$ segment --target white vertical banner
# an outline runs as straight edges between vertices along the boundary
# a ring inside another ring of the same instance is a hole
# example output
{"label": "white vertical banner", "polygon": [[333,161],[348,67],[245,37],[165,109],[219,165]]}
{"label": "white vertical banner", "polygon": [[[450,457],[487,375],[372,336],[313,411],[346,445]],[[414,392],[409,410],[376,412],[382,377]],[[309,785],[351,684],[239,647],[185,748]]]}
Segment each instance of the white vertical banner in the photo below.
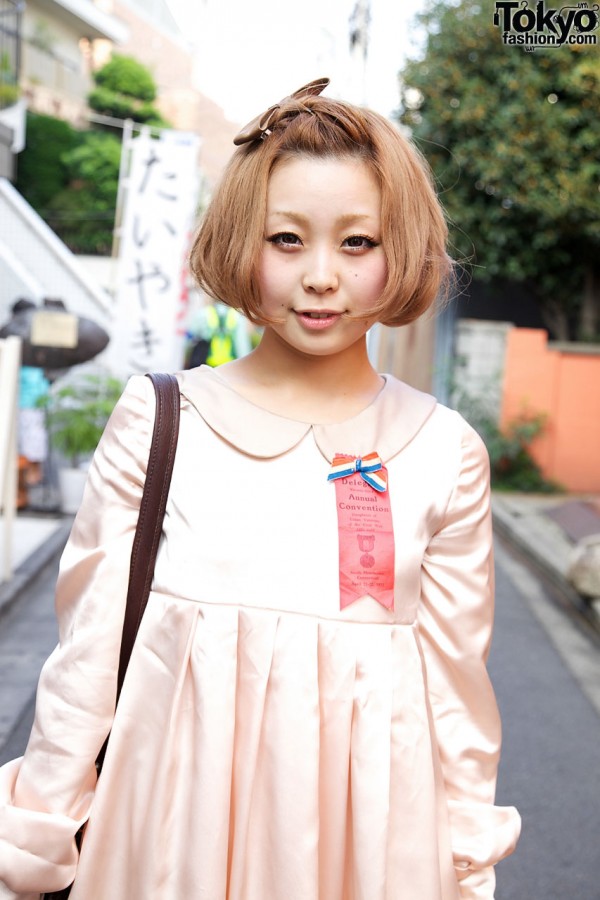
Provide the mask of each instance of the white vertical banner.
{"label": "white vertical banner", "polygon": [[197,202],[199,183],[197,160],[200,139],[192,134],[165,129],[158,140],[144,133],[130,141],[131,157],[124,204],[119,253],[115,317],[111,351],[113,367],[123,375],[153,371],[173,371],[181,366],[181,336],[178,332],[182,312],[185,258],[189,247],[189,237]]}

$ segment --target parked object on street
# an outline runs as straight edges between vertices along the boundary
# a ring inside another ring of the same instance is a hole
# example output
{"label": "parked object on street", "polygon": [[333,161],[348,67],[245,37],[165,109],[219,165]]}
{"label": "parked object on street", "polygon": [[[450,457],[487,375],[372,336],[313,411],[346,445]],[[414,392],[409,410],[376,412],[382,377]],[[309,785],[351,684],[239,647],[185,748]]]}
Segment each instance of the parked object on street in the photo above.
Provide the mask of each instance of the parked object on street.
{"label": "parked object on street", "polygon": [[568,572],[569,581],[580,594],[600,603],[600,533],[591,535],[580,540],[573,552]]}
{"label": "parked object on street", "polygon": [[570,572],[577,546],[582,542],[600,533],[600,495],[545,495],[503,492],[494,492],[492,503],[496,530],[524,552],[559,588],[565,598],[596,630],[600,630],[600,604],[592,602],[594,598],[578,590],[571,581]]}

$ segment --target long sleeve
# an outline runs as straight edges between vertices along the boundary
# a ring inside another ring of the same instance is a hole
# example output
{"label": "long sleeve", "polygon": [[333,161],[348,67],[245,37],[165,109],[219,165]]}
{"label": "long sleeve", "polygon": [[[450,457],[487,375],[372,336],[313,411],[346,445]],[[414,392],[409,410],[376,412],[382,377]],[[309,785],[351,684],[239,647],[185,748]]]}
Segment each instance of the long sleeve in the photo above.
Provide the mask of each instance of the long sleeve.
{"label": "long sleeve", "polygon": [[494,807],[495,786],[501,739],[500,722],[493,690],[486,670],[493,620],[493,561],[488,454],[479,436],[465,422],[459,471],[441,526],[431,541],[424,558],[419,623],[426,664],[428,689],[448,802],[453,855],[462,900],[493,900],[495,884],[493,865],[513,850],[520,832],[520,819],[514,807]]}
{"label": "long sleeve", "polygon": [[95,759],[111,727],[115,707],[116,677],[132,545],[144,481],[154,414],[154,392],[148,378],[136,377],[130,381],[107,426],[92,462],[83,501],[61,560],[56,593],[56,608],[59,625],[59,644],[43,667],[38,687],[35,720],[25,756],[0,768],[0,882],[20,897],[61,888],[73,881],[78,857],[73,836],[88,816],[96,782]]}

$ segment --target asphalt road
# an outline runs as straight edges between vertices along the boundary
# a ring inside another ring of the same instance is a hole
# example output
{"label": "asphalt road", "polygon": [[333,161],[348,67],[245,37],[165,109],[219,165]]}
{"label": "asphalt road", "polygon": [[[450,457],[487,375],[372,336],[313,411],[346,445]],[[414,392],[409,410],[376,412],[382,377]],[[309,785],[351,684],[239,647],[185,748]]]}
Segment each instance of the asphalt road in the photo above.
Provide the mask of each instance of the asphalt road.
{"label": "asphalt road", "polygon": [[521,839],[514,855],[498,865],[496,900],[600,900],[600,649],[597,638],[562,609],[560,597],[536,578],[503,543],[497,541],[496,629],[489,666],[503,719],[503,752],[498,785],[498,803],[518,806],[523,822]]}
{"label": "asphalt road", "polygon": [[[584,624],[576,620],[555,591],[541,580],[502,541],[497,542],[496,630],[489,665],[504,723],[504,746],[498,786],[498,803],[518,806],[523,819],[523,833],[516,853],[498,865],[496,900],[600,900],[600,678],[600,641]],[[23,752],[33,713],[33,689],[41,664],[57,640],[51,602],[57,565],[52,564],[45,570],[17,608],[0,620],[0,763]]]}
{"label": "asphalt road", "polygon": [[54,615],[54,588],[58,571],[58,557],[48,563],[10,609],[0,617],[0,763],[22,754],[33,717],[34,693],[40,669],[57,642],[57,627]]}

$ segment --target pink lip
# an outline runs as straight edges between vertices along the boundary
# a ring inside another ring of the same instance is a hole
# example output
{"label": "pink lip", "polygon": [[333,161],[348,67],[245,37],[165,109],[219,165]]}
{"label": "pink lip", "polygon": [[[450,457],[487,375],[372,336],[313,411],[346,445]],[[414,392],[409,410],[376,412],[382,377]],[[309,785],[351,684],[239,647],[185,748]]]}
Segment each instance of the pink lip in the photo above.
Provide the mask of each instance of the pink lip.
{"label": "pink lip", "polygon": [[302,326],[308,330],[322,330],[332,326],[341,317],[341,313],[325,310],[319,310],[319,314],[327,313],[326,317],[312,318],[306,313],[313,312],[317,312],[317,310],[307,310],[305,311],[296,311],[296,315]]}

